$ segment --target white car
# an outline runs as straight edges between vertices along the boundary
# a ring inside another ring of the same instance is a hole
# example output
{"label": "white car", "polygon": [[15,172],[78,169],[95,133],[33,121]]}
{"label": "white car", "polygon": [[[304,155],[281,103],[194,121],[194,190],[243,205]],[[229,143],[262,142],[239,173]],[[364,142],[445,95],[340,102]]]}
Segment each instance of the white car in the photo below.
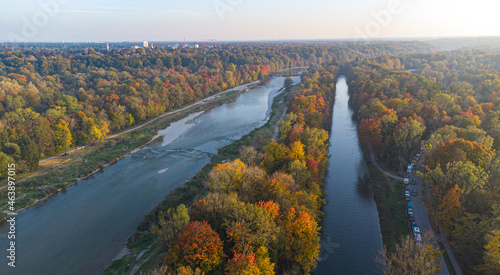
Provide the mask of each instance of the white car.
{"label": "white car", "polygon": [[415,236],[415,240],[417,245],[422,248],[423,244],[422,246],[422,239],[420,234],[416,234]]}
{"label": "white car", "polygon": [[419,237],[420,235],[420,231],[419,227],[414,227],[413,229],[413,233],[414,233],[416,237],[418,233]]}

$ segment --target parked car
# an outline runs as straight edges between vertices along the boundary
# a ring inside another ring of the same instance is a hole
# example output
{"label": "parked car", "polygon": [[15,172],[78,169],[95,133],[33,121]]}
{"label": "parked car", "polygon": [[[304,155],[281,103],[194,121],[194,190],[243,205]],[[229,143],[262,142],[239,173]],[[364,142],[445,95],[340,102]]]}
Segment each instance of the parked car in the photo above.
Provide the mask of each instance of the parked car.
{"label": "parked car", "polygon": [[419,245],[421,248],[422,246],[422,239],[420,234],[415,234],[415,240],[418,246]]}
{"label": "parked car", "polygon": [[419,227],[415,227],[413,228],[413,232],[416,236],[416,234],[420,234],[420,230]]}
{"label": "parked car", "polygon": [[411,179],[410,182],[413,186],[414,185],[416,184],[416,180],[415,179]]}
{"label": "parked car", "polygon": [[413,190],[412,192],[412,196],[417,196],[418,194],[416,190]]}
{"label": "parked car", "polygon": [[412,208],[412,206],[409,202],[407,205],[408,208]]}
{"label": "parked car", "polygon": [[412,229],[417,227],[416,222],[411,222]]}
{"label": "parked car", "polygon": [[412,214],[410,217],[409,215],[409,219],[411,222],[415,222],[415,218]]}
{"label": "parked car", "polygon": [[410,196],[410,192],[409,191],[405,191],[405,196]]}
{"label": "parked car", "polygon": [[411,197],[409,196],[407,196],[405,197],[406,201],[410,201],[411,199]]}
{"label": "parked car", "polygon": [[409,215],[413,215],[413,213],[412,209],[408,209],[408,213]]}
{"label": "parked car", "polygon": [[408,185],[410,181],[409,178],[404,178],[404,184],[407,185]]}
{"label": "parked car", "polygon": [[408,165],[407,169],[407,173],[411,173],[412,171],[412,166],[410,165]]}

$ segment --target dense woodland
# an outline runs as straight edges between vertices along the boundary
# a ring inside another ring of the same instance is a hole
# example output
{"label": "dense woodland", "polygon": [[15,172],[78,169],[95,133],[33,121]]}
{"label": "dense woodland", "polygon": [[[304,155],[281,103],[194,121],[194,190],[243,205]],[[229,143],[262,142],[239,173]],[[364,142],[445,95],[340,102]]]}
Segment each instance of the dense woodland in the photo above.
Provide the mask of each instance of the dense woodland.
{"label": "dense woodland", "polygon": [[[5,163],[16,162],[20,173],[38,168],[38,159],[67,151],[71,147],[97,142],[110,134],[140,123],[164,113],[221,91],[241,84],[263,79],[274,71],[285,68],[318,64],[334,60],[345,61],[384,54],[431,51],[434,47],[418,42],[403,43],[349,44],[277,44],[228,44],[213,48],[198,48],[172,49],[164,47],[131,49],[127,48],[109,50],[77,47],[72,44],[4,44],[0,51],[0,159],[1,167],[6,167]],[[5,178],[5,172],[0,167],[0,179]]]}
{"label": "dense woodland", "polygon": [[319,258],[320,240],[318,224],[322,216],[320,209],[323,203],[322,185],[328,162],[327,152],[332,105],[333,105],[336,73],[339,67],[332,65],[327,65],[317,68],[311,68],[303,76],[296,95],[292,99],[288,112],[279,125],[280,139],[269,142],[260,152],[253,147],[243,147],[241,151],[241,159],[219,164],[212,169],[205,184],[208,191],[207,195],[187,208],[183,204],[159,213],[158,223],[152,225],[152,231],[160,235],[168,252],[163,260],[162,271],[179,272],[189,270],[220,274],[280,274],[293,270],[307,273],[315,267]]}
{"label": "dense woodland", "polygon": [[393,57],[381,57],[355,62],[349,75],[352,102],[357,114],[361,144],[371,146],[379,157],[396,170],[403,171],[416,153],[420,152],[425,162],[425,173],[421,173],[427,190],[427,205],[430,216],[440,230],[446,233],[457,255],[468,271],[474,274],[500,274],[500,75],[500,55],[494,52],[475,50],[458,50],[436,54],[416,54]]}

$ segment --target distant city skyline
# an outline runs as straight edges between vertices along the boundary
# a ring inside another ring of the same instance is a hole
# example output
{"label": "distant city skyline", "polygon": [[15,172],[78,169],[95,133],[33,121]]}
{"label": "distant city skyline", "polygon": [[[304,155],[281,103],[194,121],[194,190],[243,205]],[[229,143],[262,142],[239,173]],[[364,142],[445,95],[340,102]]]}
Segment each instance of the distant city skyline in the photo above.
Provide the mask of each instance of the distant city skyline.
{"label": "distant city skyline", "polygon": [[187,41],[208,41],[213,38],[222,41],[271,40],[304,40],[406,38],[480,36],[500,36],[500,17],[496,15],[499,3],[483,0],[471,1],[462,1],[442,0],[438,1],[422,0],[355,0],[348,2],[336,0],[331,1],[323,0],[300,1],[296,0],[276,0],[271,2],[260,0],[196,0],[184,1],[176,0],[168,1],[152,0],[138,1],[122,0],[99,1],[63,0],[28,0],[15,2],[0,0],[0,41],[27,42],[84,42],[89,41],[108,42],[131,41],[183,41],[182,37],[187,37]]}

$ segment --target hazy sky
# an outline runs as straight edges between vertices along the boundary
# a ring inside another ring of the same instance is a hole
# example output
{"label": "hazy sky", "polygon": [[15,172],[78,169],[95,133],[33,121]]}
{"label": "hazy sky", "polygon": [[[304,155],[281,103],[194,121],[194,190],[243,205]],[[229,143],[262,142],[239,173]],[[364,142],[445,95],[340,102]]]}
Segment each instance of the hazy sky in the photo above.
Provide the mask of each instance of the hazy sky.
{"label": "hazy sky", "polygon": [[175,37],[187,36],[189,40],[204,40],[210,38],[221,40],[321,39],[365,37],[374,38],[401,37],[470,36],[500,35],[499,2],[490,0],[352,0],[184,0],[143,0],[139,1],[123,0],[0,0],[0,41],[16,40],[21,41],[161,41],[182,40]]}

